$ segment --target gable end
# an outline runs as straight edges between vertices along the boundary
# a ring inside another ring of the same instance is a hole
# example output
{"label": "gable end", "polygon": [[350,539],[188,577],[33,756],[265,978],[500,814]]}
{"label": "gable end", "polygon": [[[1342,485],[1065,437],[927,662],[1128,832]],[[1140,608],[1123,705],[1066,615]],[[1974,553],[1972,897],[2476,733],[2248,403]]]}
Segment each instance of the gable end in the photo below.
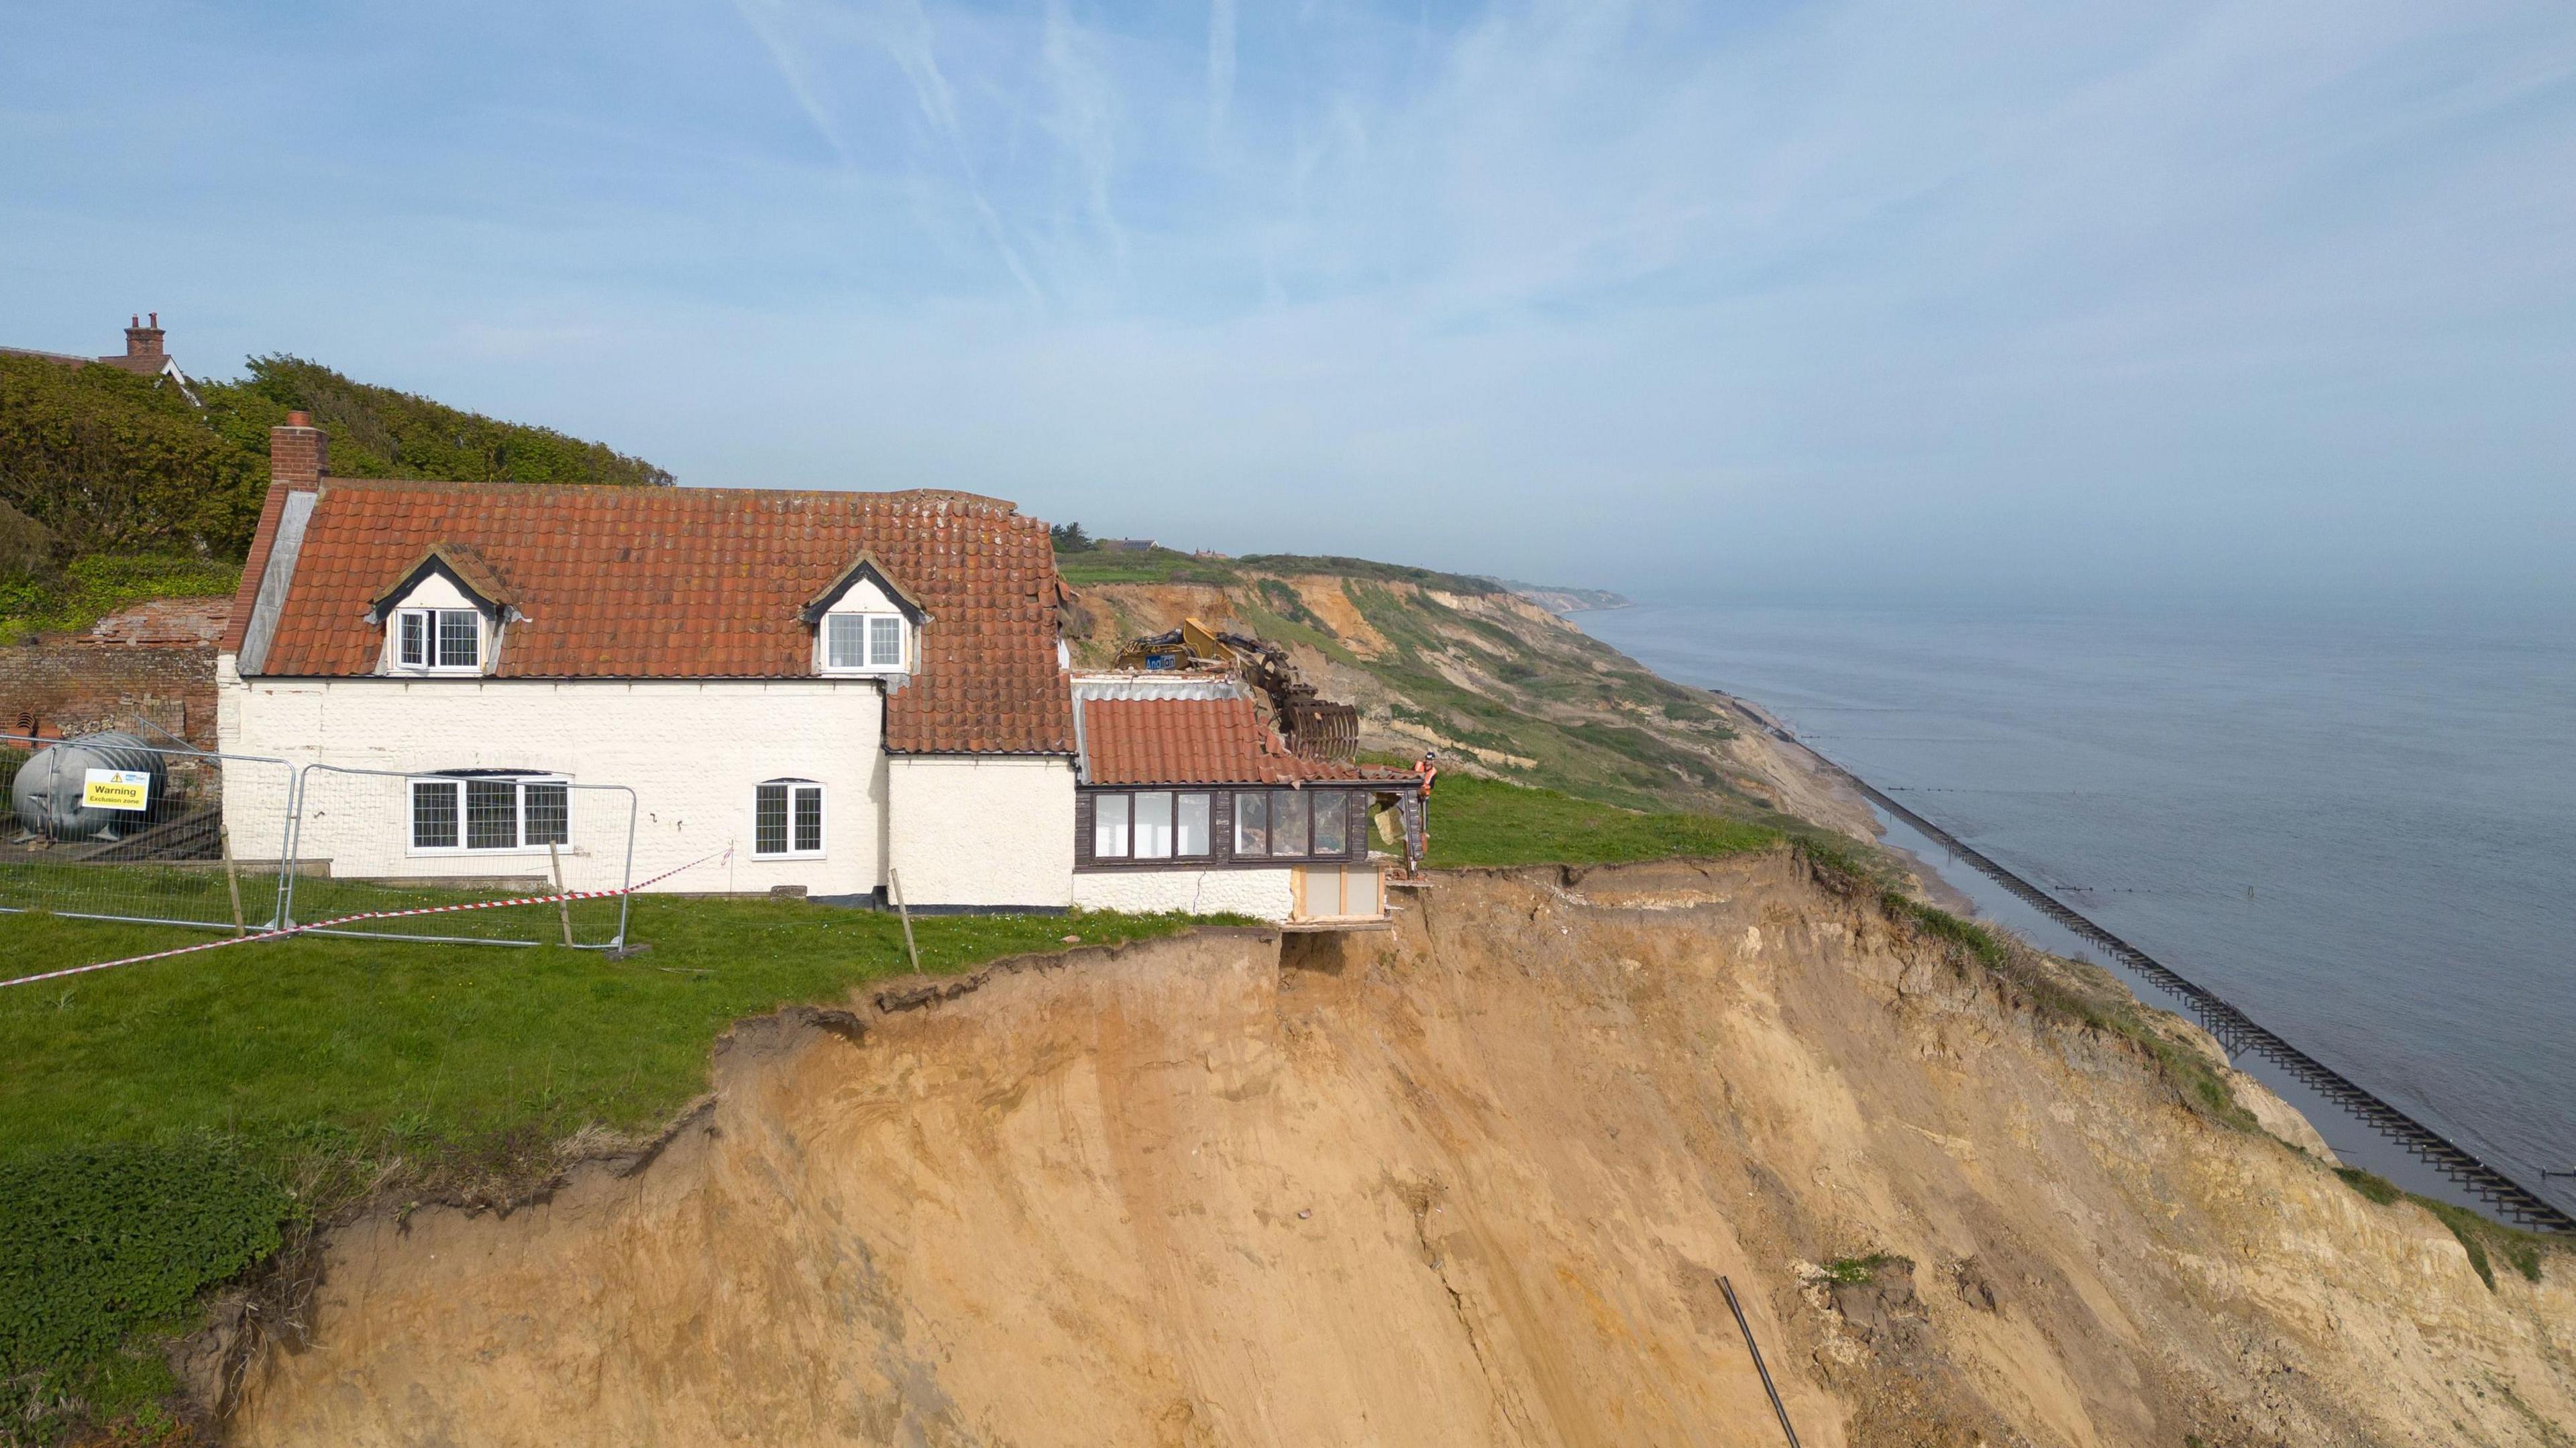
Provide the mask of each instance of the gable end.
{"label": "gable end", "polygon": [[929,616],[916,597],[894,580],[885,570],[871,551],[862,551],[825,589],[804,605],[797,616],[809,628],[819,627],[821,619],[852,589],[863,581],[872,583],[888,598],[910,623],[917,627],[929,621]]}

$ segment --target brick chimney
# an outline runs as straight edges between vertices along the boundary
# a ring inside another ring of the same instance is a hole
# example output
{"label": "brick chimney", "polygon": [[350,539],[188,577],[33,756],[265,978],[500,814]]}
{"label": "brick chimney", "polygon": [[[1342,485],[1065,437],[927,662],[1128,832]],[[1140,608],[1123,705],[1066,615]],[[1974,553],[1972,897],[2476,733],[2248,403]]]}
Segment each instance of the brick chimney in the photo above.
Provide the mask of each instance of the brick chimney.
{"label": "brick chimney", "polygon": [[156,364],[165,356],[164,331],[158,325],[157,312],[152,312],[148,326],[139,318],[134,318],[125,332],[128,358],[149,361]]}
{"label": "brick chimney", "polygon": [[316,485],[327,471],[327,435],[311,425],[309,415],[302,411],[291,411],[286,426],[271,428],[271,472],[273,481],[293,485]]}

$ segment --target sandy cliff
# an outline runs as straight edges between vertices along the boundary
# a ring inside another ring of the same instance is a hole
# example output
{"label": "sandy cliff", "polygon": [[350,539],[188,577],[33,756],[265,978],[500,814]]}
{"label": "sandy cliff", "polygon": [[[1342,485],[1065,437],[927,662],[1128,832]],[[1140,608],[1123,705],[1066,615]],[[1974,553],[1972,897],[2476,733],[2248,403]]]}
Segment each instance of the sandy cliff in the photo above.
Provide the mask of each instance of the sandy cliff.
{"label": "sandy cliff", "polygon": [[264,1350],[243,1383],[229,1433],[240,1444],[1745,1444],[1783,1441],[1714,1279],[1735,1282],[1806,1444],[2558,1444],[2576,1415],[2576,1297],[2562,1256],[2537,1287],[2507,1272],[2491,1293],[2444,1230],[2413,1207],[2373,1207],[2291,1146],[2196,1113],[2131,1043],[2031,1013],[1995,978],[1825,889],[1785,853],[1721,866],[1446,876],[1388,934],[1319,941],[1224,934],[1043,960],[738,1027],[717,1055],[714,1097],[645,1165],[581,1171],[549,1203],[501,1219],[430,1208],[335,1236],[306,1340]]}

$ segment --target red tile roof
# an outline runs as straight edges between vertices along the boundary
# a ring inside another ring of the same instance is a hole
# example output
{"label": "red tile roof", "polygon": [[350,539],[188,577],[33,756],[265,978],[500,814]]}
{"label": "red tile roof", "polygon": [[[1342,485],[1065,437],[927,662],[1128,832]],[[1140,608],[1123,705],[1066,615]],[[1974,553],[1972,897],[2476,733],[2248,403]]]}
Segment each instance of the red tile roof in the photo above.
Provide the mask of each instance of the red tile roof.
{"label": "red tile roof", "polygon": [[1411,774],[1328,763],[1296,756],[1259,716],[1251,700],[1240,698],[1174,699],[1091,699],[1082,705],[1088,783],[1100,785],[1271,784],[1368,779],[1411,782]]}
{"label": "red tile roof", "polygon": [[[902,753],[1073,753],[1068,681],[1058,667],[1056,611],[1060,593],[1047,526],[996,500],[951,492],[863,493],[324,480],[304,537],[288,595],[260,673],[275,676],[363,676],[375,673],[383,634],[365,619],[377,591],[436,546],[468,550],[507,592],[519,616],[507,626],[494,672],[497,677],[634,679],[814,677],[812,634],[798,610],[865,551],[927,611],[917,673],[888,697],[887,747]],[[237,652],[285,490],[271,489],[226,646]]]}

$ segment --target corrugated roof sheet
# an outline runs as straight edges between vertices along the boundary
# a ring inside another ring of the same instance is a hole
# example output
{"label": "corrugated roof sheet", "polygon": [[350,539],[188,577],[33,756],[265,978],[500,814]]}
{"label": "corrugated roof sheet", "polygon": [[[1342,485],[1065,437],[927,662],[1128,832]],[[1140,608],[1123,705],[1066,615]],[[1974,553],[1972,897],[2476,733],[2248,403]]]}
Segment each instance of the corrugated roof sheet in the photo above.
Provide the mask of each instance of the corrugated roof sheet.
{"label": "corrugated roof sheet", "polygon": [[[1058,661],[1055,611],[1060,589],[1047,527],[1000,501],[951,492],[868,493],[393,482],[325,478],[262,675],[353,677],[375,673],[382,631],[365,620],[375,592],[437,544],[472,549],[522,616],[506,628],[496,677],[634,679],[813,677],[812,634],[798,610],[866,550],[927,610],[918,672],[888,698],[887,747],[914,753],[1072,753],[1069,689]],[[247,601],[274,534],[281,489],[272,490],[242,589]],[[245,609],[237,602],[229,646],[238,650]]]}

